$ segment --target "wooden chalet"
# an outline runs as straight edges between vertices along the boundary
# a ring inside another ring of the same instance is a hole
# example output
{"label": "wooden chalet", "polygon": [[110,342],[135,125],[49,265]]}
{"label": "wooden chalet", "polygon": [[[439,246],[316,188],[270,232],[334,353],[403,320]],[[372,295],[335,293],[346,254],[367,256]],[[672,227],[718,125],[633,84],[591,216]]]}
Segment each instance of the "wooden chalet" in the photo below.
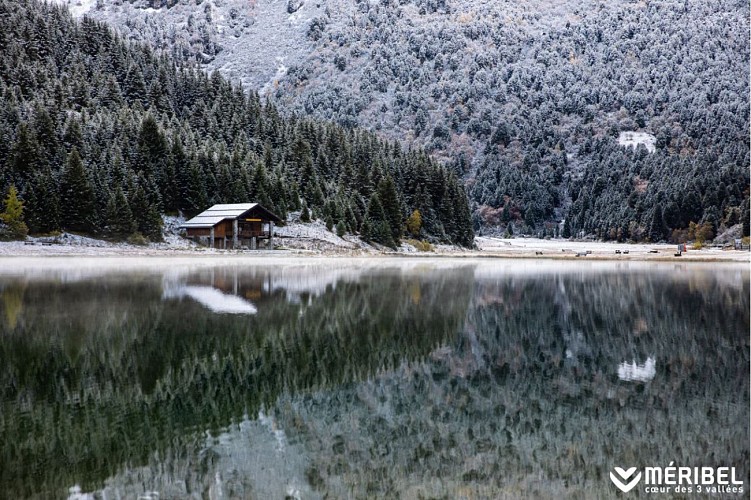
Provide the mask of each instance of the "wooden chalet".
{"label": "wooden chalet", "polygon": [[273,231],[274,223],[280,223],[281,219],[273,213],[256,203],[245,203],[241,204],[217,204],[184,223],[181,227],[185,229],[188,237],[214,248],[224,249],[245,247],[256,250],[263,243],[267,249],[273,249]]}

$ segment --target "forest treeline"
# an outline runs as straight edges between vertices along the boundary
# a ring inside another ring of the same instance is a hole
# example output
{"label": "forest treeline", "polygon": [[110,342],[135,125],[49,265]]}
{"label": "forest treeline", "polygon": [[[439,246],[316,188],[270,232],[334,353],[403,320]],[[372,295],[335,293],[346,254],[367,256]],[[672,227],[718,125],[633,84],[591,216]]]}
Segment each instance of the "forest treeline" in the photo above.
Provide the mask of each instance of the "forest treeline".
{"label": "forest treeline", "polygon": [[393,246],[405,232],[409,216],[419,215],[420,227],[409,226],[414,236],[472,246],[473,234],[467,196],[455,173],[417,149],[404,150],[399,144],[378,139],[374,134],[322,121],[282,115],[275,105],[233,84],[215,72],[210,75],[136,43],[127,41],[104,24],[85,18],[76,22],[64,8],[28,0],[16,1],[0,0],[0,165],[0,189],[5,194],[15,185],[24,204],[25,221],[31,233],[48,233],[61,229],[120,239],[137,232],[154,241],[161,239],[162,213],[194,214],[215,203],[257,201],[283,217],[297,209],[366,239]]}

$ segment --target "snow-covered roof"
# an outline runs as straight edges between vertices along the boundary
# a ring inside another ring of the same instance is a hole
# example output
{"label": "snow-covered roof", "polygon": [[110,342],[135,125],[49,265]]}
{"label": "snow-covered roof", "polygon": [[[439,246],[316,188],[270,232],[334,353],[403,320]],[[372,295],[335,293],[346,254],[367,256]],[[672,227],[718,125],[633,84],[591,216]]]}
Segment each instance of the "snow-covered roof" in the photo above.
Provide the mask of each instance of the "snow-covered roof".
{"label": "snow-covered roof", "polygon": [[257,203],[242,203],[240,204],[218,204],[213,206],[184,223],[181,227],[186,228],[200,228],[213,227],[218,223],[225,219],[233,219],[239,217],[244,213],[258,205]]}

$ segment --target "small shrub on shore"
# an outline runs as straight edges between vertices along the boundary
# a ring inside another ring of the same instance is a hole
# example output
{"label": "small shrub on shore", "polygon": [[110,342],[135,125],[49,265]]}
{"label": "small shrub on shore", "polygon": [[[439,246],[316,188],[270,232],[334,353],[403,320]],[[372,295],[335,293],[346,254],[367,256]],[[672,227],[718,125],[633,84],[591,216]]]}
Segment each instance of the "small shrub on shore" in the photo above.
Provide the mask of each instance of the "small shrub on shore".
{"label": "small shrub on shore", "polygon": [[127,238],[127,242],[132,245],[143,246],[147,246],[150,242],[140,233],[136,232]]}
{"label": "small shrub on shore", "polygon": [[406,242],[414,247],[421,252],[434,252],[435,250],[432,244],[425,240],[408,239]]}

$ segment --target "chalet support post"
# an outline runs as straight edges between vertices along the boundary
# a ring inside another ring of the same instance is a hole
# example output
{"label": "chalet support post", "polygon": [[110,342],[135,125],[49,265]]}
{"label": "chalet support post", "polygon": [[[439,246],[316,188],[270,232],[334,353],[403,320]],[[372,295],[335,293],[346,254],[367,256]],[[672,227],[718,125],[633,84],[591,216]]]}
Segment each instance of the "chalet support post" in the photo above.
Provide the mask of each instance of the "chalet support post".
{"label": "chalet support post", "polygon": [[268,249],[273,250],[273,229],[274,225],[273,221],[269,221],[269,232],[268,245]]}
{"label": "chalet support post", "polygon": [[251,250],[256,250],[257,248],[257,239],[254,235],[251,239]]}
{"label": "chalet support post", "polygon": [[214,230],[213,226],[210,230],[210,237],[209,239],[211,248],[214,248],[215,240]]}
{"label": "chalet support post", "polygon": [[232,248],[237,250],[238,246],[238,220],[234,218],[233,223],[233,243]]}

